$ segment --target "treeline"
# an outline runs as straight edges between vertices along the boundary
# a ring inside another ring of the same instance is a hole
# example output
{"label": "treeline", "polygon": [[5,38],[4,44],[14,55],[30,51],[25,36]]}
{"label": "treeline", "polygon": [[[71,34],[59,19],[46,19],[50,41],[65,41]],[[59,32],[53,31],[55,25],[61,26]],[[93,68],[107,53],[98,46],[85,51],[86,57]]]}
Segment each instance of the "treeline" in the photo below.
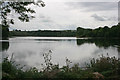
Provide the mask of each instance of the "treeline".
{"label": "treeline", "polygon": [[52,30],[54,31],[50,30],[44,30],[32,31],[28,31],[14,30],[9,32],[9,29],[7,27],[3,27],[1,25],[0,24],[0,28],[1,26],[2,28],[2,37],[15,36],[33,36],[48,37],[85,37],[100,38],[98,37],[102,38],[100,37],[105,38],[120,38],[120,23],[117,23],[119,24],[112,26],[110,29],[108,26],[102,27],[104,28],[100,27],[95,29],[87,29],[80,27],[77,28],[77,30]]}
{"label": "treeline", "polygon": [[10,31],[10,35],[13,36],[34,36],[47,37],[72,37],[76,36],[76,30],[58,30],[60,31],[56,30],[51,31],[53,30],[45,30],[31,31],[25,31],[17,30],[13,30],[15,31]]}
{"label": "treeline", "polygon": [[120,38],[120,23],[117,24],[119,25],[115,25],[110,28],[108,26],[102,27],[104,28],[100,27],[95,29],[86,29],[79,27],[78,26],[76,36],[79,37],[98,37],[111,38]]}

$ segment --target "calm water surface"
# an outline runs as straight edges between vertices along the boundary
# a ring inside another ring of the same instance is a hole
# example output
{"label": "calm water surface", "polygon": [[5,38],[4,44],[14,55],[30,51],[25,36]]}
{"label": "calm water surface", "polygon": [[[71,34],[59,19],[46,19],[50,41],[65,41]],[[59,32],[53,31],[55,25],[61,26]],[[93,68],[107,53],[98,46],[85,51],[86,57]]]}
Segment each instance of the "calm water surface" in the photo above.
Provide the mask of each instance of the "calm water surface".
{"label": "calm water surface", "polygon": [[103,40],[88,39],[71,37],[16,37],[12,38],[9,38],[9,40],[4,40],[0,41],[1,44],[2,42],[2,50],[1,50],[3,58],[7,56],[10,58],[13,53],[13,58],[16,62],[20,64],[25,65],[28,67],[36,67],[39,69],[43,67],[40,65],[44,63],[43,53],[48,53],[50,49],[52,52],[51,54],[52,58],[52,62],[61,66],[66,65],[65,61],[67,57],[70,61],[71,59],[72,64],[71,65],[74,63],[78,63],[81,65],[79,66],[84,66],[85,62],[89,63],[88,62],[93,58],[96,58],[103,54],[105,56],[107,56],[107,52],[108,53],[110,57],[115,56],[118,58],[119,56],[120,58],[120,45],[119,40]]}

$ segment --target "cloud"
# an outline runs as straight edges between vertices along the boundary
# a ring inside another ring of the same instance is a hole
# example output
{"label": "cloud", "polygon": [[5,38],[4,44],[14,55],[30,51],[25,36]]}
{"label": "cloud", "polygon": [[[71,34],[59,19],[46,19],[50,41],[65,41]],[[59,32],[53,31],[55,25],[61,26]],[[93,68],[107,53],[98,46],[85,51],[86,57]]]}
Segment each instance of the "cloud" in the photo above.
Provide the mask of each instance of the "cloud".
{"label": "cloud", "polygon": [[94,14],[90,17],[93,17],[95,20],[100,21],[105,21],[107,20],[103,17],[96,15],[98,14]]}
{"label": "cloud", "polygon": [[40,20],[42,22],[46,22],[44,23],[48,22],[46,23],[50,22],[54,22],[50,19],[51,18],[43,15],[40,15],[39,21]]}
{"label": "cloud", "polygon": [[119,20],[115,17],[110,17],[104,16],[100,16],[96,14],[94,14],[90,17],[93,17],[95,20],[100,21],[116,21]]}
{"label": "cloud", "polygon": [[117,2],[70,2],[66,3],[67,5],[74,9],[80,9],[84,11],[104,11],[117,10],[118,4]]}
{"label": "cloud", "polygon": [[[117,22],[117,3],[113,2],[109,3],[103,2],[70,2],[54,2],[46,0],[45,2],[46,6],[42,8],[34,5],[29,5],[30,8],[35,10],[36,12],[36,14],[32,14],[36,17],[33,19],[29,21],[31,22],[27,23],[23,23],[21,22],[17,19],[15,19],[15,24],[10,27],[14,29],[29,30],[34,30],[45,29],[49,30],[52,29],[52,30],[75,29],[79,26],[86,28],[96,28],[100,26],[102,26],[102,27],[106,25],[111,26],[116,24]],[[110,14],[105,14],[108,13]],[[53,0],[55,1],[57,0]]]}
{"label": "cloud", "polygon": [[118,2],[120,0],[44,0],[44,2]]}
{"label": "cloud", "polygon": [[116,16],[108,18],[108,20],[113,21],[118,21],[118,17],[114,17]]}

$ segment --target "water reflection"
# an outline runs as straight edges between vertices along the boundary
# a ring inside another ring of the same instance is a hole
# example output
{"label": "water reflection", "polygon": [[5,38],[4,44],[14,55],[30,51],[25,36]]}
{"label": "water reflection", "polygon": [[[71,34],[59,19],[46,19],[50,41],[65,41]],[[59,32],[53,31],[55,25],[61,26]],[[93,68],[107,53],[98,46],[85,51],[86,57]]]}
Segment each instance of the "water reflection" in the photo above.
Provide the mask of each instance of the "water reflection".
{"label": "water reflection", "polygon": [[118,56],[120,59],[120,46],[116,47],[118,48]]}
{"label": "water reflection", "polygon": [[110,40],[86,39],[67,38],[63,39],[65,38],[45,38],[39,37],[41,38],[31,37],[33,38],[29,37],[28,38],[24,37],[20,38],[21,37],[17,37],[15,38],[10,38],[9,41],[4,41],[3,44],[3,48],[2,52],[4,57],[7,56],[11,57],[12,53],[14,53],[14,59],[17,63],[25,65],[32,67],[34,67],[41,68],[41,64],[44,63],[43,54],[49,52],[47,51],[52,50],[52,62],[57,64],[58,62],[60,66],[66,65],[65,64],[65,59],[66,57],[72,61],[74,63],[80,63],[82,65],[86,62],[90,62],[88,61],[92,58],[95,58],[102,54],[107,55],[108,52],[109,54],[109,56],[114,56],[118,57],[118,56],[120,52],[120,44],[119,40]]}
{"label": "water reflection", "polygon": [[0,52],[7,50],[8,50],[9,46],[9,42],[0,42]]}
{"label": "water reflection", "polygon": [[0,42],[0,64],[2,62],[3,56],[2,54],[3,52],[8,50],[9,46],[9,42]]}
{"label": "water reflection", "polygon": [[111,46],[120,46],[120,40],[118,39],[77,39],[77,45],[81,45],[85,43],[95,43],[96,46],[101,47],[107,48]]}

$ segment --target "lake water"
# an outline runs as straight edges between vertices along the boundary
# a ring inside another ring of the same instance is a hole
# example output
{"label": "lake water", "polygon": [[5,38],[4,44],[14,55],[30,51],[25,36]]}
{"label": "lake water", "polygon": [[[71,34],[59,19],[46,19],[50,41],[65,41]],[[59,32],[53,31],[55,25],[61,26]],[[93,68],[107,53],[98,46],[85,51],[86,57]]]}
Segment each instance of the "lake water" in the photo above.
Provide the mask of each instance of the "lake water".
{"label": "lake water", "polygon": [[85,62],[89,63],[90,59],[95,58],[97,58],[103,54],[105,56],[107,56],[107,52],[110,57],[114,56],[118,58],[119,57],[120,59],[120,40],[114,39],[116,40],[96,39],[86,39],[82,38],[68,37],[15,37],[13,38],[9,38],[9,40],[1,40],[0,43],[2,43],[2,48],[0,51],[1,53],[2,51],[2,56],[3,58],[8,56],[9,58],[10,59],[13,53],[13,60],[14,60],[18,63],[24,65],[26,65],[26,67],[36,67],[39,69],[43,68],[42,67],[41,64],[45,63],[44,62],[43,54],[50,52],[52,52],[51,54],[52,58],[52,62],[55,64],[60,64],[58,65],[62,66],[66,65],[66,58],[67,58],[72,62],[71,65],[75,63],[79,63],[82,68],[85,64]]}

